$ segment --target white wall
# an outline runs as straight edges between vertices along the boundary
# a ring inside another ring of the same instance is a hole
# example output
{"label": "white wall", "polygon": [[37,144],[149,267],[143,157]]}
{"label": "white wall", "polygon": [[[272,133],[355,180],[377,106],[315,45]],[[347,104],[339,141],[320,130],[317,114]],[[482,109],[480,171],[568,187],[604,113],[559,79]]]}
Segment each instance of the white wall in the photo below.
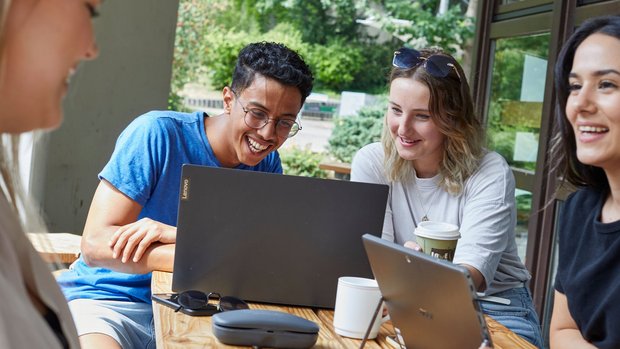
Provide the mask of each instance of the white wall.
{"label": "white wall", "polygon": [[81,234],[92,196],[98,183],[97,175],[111,155],[117,136],[135,117],[149,110],[166,108],[170,82],[178,0],[134,0],[128,1],[110,0],[103,3],[100,16],[94,21],[100,53],[98,60],[84,63],[72,80],[71,89],[64,103],[65,119],[60,129],[46,134],[35,144],[30,179],[30,191],[43,207],[51,232],[68,232]]}

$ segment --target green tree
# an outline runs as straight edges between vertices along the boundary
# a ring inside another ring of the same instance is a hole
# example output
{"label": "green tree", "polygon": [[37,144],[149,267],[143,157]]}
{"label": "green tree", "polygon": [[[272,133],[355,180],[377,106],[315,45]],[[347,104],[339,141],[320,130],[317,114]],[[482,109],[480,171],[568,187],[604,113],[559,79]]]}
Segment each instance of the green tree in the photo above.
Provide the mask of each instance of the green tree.
{"label": "green tree", "polygon": [[284,23],[275,27],[267,33],[238,31],[234,30],[214,28],[210,33],[203,38],[206,47],[204,54],[203,61],[208,69],[205,74],[209,77],[211,88],[220,89],[230,84],[230,77],[231,78],[238,53],[243,47],[252,42],[263,41],[268,41],[279,42],[298,52],[303,56],[308,56],[309,45],[303,42],[301,38],[301,34],[297,31],[289,24]]}
{"label": "green tree", "polygon": [[[379,93],[385,90],[392,52],[401,44],[396,37],[387,41],[378,42],[358,20],[372,15],[388,31],[399,37],[408,36],[413,39],[445,47],[451,51],[458,52],[473,30],[473,23],[463,13],[463,7],[455,3],[443,14],[437,15],[440,0],[405,1],[400,0],[180,0],[170,108],[178,108],[178,93],[187,82],[210,81],[213,88],[219,88],[228,83],[238,49],[251,41],[270,40],[283,42],[300,52],[308,62],[316,76],[316,90],[338,92],[345,90]],[[416,24],[403,27],[396,26],[397,20],[406,20]]]}
{"label": "green tree", "polygon": [[274,28],[277,24],[285,22],[290,24],[300,32],[304,42],[316,44],[327,44],[333,37],[337,37],[349,40],[356,40],[359,36],[359,26],[355,21],[365,1],[353,0],[232,0],[232,9],[241,16],[231,25],[239,29],[246,30],[257,29],[262,32],[267,32]]}
{"label": "green tree", "polygon": [[415,1],[405,0],[372,1],[375,5],[368,8],[366,15],[376,21],[382,28],[415,48],[438,46],[451,53],[458,58],[462,57],[464,49],[472,37],[475,27],[473,17],[466,15],[467,11],[472,12],[471,8],[463,6],[461,1],[453,2],[444,13],[440,11],[440,0],[419,0]]}
{"label": "green tree", "polygon": [[200,81],[200,74],[206,64],[202,58],[205,51],[205,43],[203,39],[206,28],[210,26],[209,13],[216,5],[215,1],[209,0],[182,0],[179,5],[177,24],[175,38],[171,87],[171,93],[169,99],[169,109],[178,110],[182,109],[181,99],[178,94],[186,83]]}

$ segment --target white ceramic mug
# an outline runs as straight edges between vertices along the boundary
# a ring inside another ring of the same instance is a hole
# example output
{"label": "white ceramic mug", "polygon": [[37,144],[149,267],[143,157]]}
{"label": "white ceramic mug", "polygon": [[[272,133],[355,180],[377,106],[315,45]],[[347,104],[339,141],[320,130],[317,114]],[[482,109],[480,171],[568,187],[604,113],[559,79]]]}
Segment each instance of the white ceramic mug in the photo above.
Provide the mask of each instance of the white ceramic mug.
{"label": "white ceramic mug", "polygon": [[[382,297],[376,280],[356,277],[339,277],[338,283],[333,326],[336,333],[342,336],[361,339],[366,333],[373,316]],[[389,316],[383,317],[383,304],[372,326],[368,339],[372,339],[376,338],[382,323],[389,319]]]}

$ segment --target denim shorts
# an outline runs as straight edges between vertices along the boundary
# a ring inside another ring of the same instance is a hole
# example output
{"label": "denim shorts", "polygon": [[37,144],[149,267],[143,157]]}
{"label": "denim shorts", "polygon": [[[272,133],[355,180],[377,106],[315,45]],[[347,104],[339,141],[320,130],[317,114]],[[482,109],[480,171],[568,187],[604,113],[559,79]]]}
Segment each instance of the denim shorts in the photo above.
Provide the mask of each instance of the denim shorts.
{"label": "denim shorts", "polygon": [[79,336],[91,333],[98,333],[108,335],[117,341],[122,348],[142,348],[155,349],[155,336],[152,305],[145,303],[119,301],[84,299],[75,299],[69,302],[69,305],[77,330]]}
{"label": "denim shorts", "polygon": [[531,296],[529,290],[524,287],[518,287],[491,295],[498,297],[509,299],[511,303],[508,305],[501,304],[489,301],[478,301],[484,313],[492,318],[537,347],[542,349],[543,343],[539,318],[534,308]]}

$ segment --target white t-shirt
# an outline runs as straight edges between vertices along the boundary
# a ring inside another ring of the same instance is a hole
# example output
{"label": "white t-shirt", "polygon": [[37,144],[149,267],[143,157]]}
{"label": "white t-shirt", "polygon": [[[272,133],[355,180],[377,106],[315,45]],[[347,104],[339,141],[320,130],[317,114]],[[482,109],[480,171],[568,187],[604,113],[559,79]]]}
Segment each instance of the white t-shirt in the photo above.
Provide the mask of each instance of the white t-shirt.
{"label": "white t-shirt", "polygon": [[44,304],[55,313],[59,320],[61,328],[71,348],[79,348],[78,336],[65,299],[48,267],[33,248],[20,226],[4,195],[0,192],[0,296],[0,348],[61,348],[60,341],[43,317],[33,305],[27,292],[26,286],[41,299]]}
{"label": "white t-shirt", "polygon": [[515,182],[511,170],[506,162],[499,154],[492,152],[487,153],[482,160],[479,169],[465,182],[463,192],[459,195],[455,196],[440,188],[435,184],[438,178],[417,178],[405,183],[388,181],[384,167],[384,153],[380,143],[373,143],[362,148],[355,156],[352,163],[351,181],[387,184],[390,188],[383,229],[382,237],[402,245],[407,241],[415,241],[414,231],[417,224],[426,215],[430,221],[441,221],[457,225],[461,234],[455,253],[453,262],[457,264],[467,264],[479,270],[484,277],[486,284],[485,296],[523,285],[531,276],[518,256],[515,238],[516,211],[514,194]]}

